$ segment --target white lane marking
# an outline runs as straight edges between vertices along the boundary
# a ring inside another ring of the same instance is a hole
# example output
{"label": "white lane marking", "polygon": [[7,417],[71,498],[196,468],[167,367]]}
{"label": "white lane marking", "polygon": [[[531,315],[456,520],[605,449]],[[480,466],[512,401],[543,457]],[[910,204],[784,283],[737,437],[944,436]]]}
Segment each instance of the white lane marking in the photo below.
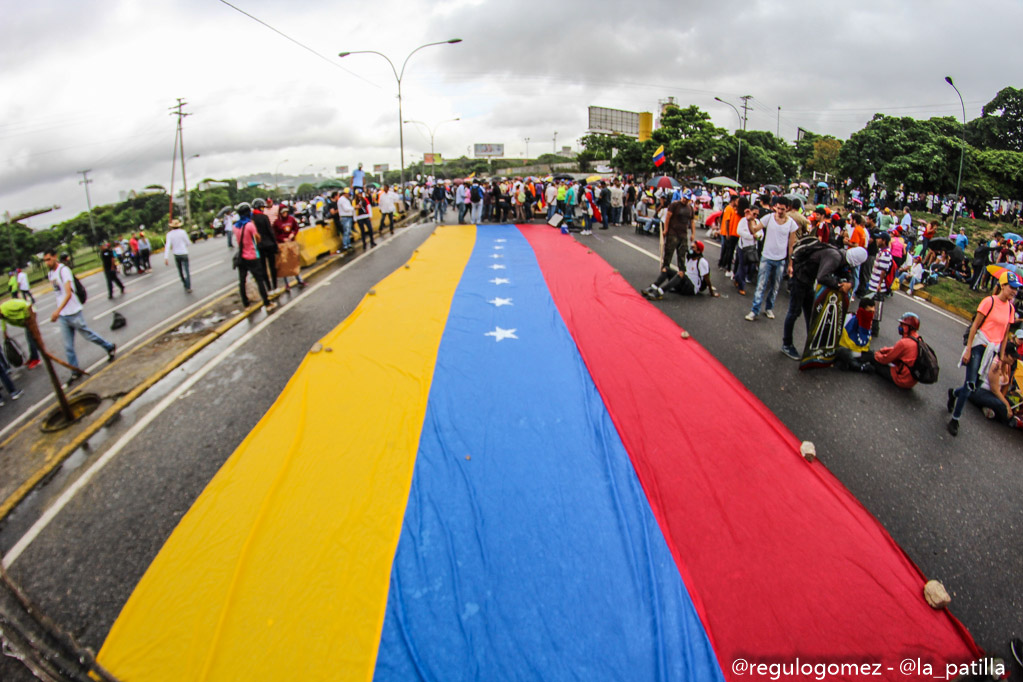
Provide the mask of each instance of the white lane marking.
{"label": "white lane marking", "polygon": [[[227,358],[232,357],[238,349],[275,321],[281,318],[295,306],[285,306],[276,314],[270,314],[220,353],[170,393],[132,427],[106,452],[60,495],[57,499],[26,532],[3,558],[2,564],[6,570],[12,565],[39,535],[85,485],[140,433],[154,421],[180,397]],[[342,267],[330,278],[324,280],[309,288],[300,300],[307,300],[310,294],[328,285],[334,277],[372,253],[364,252]],[[425,223],[419,223],[394,235],[393,239],[410,232],[412,228]]]}
{"label": "white lane marking", "polygon": [[[153,329],[172,322],[196,308],[205,304],[214,298],[226,292],[237,285],[230,284],[214,292],[203,299],[150,327],[135,337],[126,342],[117,344],[119,353],[131,347],[148,335],[152,333]],[[6,437],[7,433],[19,425],[42,407],[54,402],[53,396],[49,395],[31,406],[0,431],[0,440]],[[85,369],[91,372],[108,361],[101,359]],[[56,327],[48,327],[50,331]]]}
{"label": "white lane marking", "polygon": [[[92,318],[95,322],[103,317],[119,309],[129,305],[158,291],[174,284],[181,284],[180,278],[175,278],[165,283],[154,287],[137,296],[104,311]],[[190,272],[190,275],[194,275],[222,264],[225,260],[218,260],[216,262]]]}
{"label": "white lane marking", "polygon": [[[950,313],[919,298],[911,297],[900,291],[897,292],[904,300],[913,302],[926,308],[966,327],[970,324],[957,316]],[[659,257],[652,253],[618,236],[612,238],[654,259],[659,261]],[[707,243],[721,246],[709,241]]]}

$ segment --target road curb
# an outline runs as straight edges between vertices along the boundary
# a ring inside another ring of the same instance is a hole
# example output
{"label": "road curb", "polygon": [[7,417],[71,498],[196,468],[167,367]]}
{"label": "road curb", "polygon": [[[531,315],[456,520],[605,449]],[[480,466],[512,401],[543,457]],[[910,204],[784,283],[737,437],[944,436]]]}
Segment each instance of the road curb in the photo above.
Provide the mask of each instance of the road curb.
{"label": "road curb", "polygon": [[914,295],[925,300],[934,305],[946,311],[954,314],[962,318],[967,322],[971,322],[973,318],[973,313],[954,305],[948,303],[924,291],[916,291]]}
{"label": "road curb", "polygon": [[[31,474],[28,479],[0,504],[0,523],[23,501],[28,494],[60,466],[65,460],[150,388],[233,328],[259,310],[261,306],[257,304],[251,306],[207,334],[118,399],[105,411],[88,425],[78,436],[47,459],[44,465]],[[146,341],[132,348],[126,355],[146,346],[169,331],[200,315],[234,293],[228,291],[181,320],[157,332]],[[343,259],[333,254],[305,272],[305,278],[310,278]],[[42,419],[52,407],[43,410],[36,418],[28,421],[6,439],[2,447]],[[74,393],[80,393],[91,380],[100,374],[102,370],[85,381]],[[284,292],[269,297],[275,300]]]}

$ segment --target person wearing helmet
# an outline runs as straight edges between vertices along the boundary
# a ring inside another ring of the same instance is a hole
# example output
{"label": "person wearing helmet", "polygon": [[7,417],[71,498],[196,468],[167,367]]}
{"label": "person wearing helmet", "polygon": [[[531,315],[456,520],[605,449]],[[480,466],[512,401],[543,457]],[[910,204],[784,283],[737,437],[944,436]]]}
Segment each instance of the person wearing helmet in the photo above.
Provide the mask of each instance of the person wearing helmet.
{"label": "person wearing helmet", "polygon": [[920,318],[916,313],[906,312],[898,319],[898,331],[900,338],[893,346],[882,348],[874,352],[867,351],[861,356],[862,364],[862,371],[876,374],[891,381],[896,386],[907,389],[913,388],[917,382],[910,371],[917,359]]}
{"label": "person wearing helmet", "polygon": [[251,273],[256,282],[259,293],[267,312],[273,311],[273,304],[269,301],[264,280],[265,274],[260,258],[259,251],[261,244],[259,232],[253,222],[251,206],[247,203],[241,203],[236,208],[239,218],[234,227],[234,234],[239,246],[235,262],[236,267],[239,273],[239,285],[240,299],[243,306],[247,308],[250,304],[246,290],[246,277]]}
{"label": "person wearing helmet", "polygon": [[1003,363],[1006,359],[1006,351],[1010,336],[1009,327],[1017,321],[1013,303],[1019,289],[1023,284],[1013,272],[1004,271],[999,277],[995,293],[981,301],[966,338],[966,348],[961,359],[961,364],[966,366],[965,382],[958,390],[948,389],[947,410],[953,414],[946,428],[955,437],[959,429],[959,422],[967,401],[976,389],[984,361],[997,355]]}
{"label": "person wearing helmet", "polygon": [[653,284],[642,292],[643,296],[651,300],[658,300],[662,299],[666,291],[673,291],[682,295],[696,295],[706,290],[715,298],[721,295],[714,289],[710,279],[710,264],[704,256],[704,244],[700,241],[694,241],[685,258],[685,273],[676,272],[663,287]]}

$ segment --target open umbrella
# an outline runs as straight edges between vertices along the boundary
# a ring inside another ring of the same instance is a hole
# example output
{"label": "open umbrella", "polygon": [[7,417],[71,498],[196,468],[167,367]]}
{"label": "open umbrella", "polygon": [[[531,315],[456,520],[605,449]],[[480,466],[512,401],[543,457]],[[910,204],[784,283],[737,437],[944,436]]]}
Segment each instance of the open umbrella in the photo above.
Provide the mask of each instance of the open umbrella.
{"label": "open umbrella", "polygon": [[585,182],[588,183],[598,182],[602,179],[602,175],[598,175],[594,174],[596,175],[591,175],[585,178]]}
{"label": "open umbrella", "polygon": [[799,186],[805,188],[810,188],[810,184],[805,182],[801,182],[800,181]]}
{"label": "open umbrella", "polygon": [[799,183],[795,182],[791,183],[789,186],[790,190],[791,189],[799,187]]}
{"label": "open umbrella", "polygon": [[801,208],[804,202],[804,198],[800,194],[791,193],[784,196],[791,201],[789,202],[794,202],[798,203]]}
{"label": "open umbrella", "polygon": [[939,237],[930,240],[928,246],[929,249],[941,252],[950,252],[956,247],[953,241],[944,237]]}
{"label": "open umbrella", "polygon": [[770,185],[764,185],[764,189],[770,191],[776,192],[780,192],[782,189],[780,186],[772,184],[768,184]]}
{"label": "open umbrella", "polygon": [[330,178],[332,179],[327,179],[319,183],[316,187],[319,189],[339,189],[343,188],[347,186],[343,181],[336,179]]}
{"label": "open umbrella", "polygon": [[722,215],[723,211],[718,211],[709,215],[705,221],[705,225],[709,226],[715,223]]}
{"label": "open umbrella", "polygon": [[741,187],[741,184],[729,178],[723,176],[719,176],[706,180],[707,184],[717,185],[727,187],[736,188]]}
{"label": "open umbrella", "polygon": [[575,179],[573,175],[566,173],[560,173],[553,176],[554,180],[568,180],[570,181]]}
{"label": "open umbrella", "polygon": [[1023,241],[1019,234],[1009,232],[1003,235],[1006,239],[1014,241]]}
{"label": "open umbrella", "polygon": [[817,187],[820,188],[828,188],[829,186],[826,182],[820,181],[822,182],[818,182]]}
{"label": "open umbrella", "polygon": [[233,211],[233,206],[225,206],[217,213],[216,217],[220,218],[229,213]]}
{"label": "open umbrella", "polygon": [[646,182],[646,187],[652,187],[665,188],[667,189],[680,187],[681,183],[677,180],[668,176],[663,175],[652,178]]}

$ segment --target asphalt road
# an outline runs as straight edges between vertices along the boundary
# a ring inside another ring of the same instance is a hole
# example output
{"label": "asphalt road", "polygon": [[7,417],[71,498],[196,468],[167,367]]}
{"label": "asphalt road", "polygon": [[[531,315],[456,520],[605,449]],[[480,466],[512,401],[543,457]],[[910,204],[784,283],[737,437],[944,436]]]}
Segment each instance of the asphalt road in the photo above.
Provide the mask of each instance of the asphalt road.
{"label": "asphalt road", "polygon": [[[987,651],[1008,658],[1007,638],[1020,635],[1021,592],[1023,510],[1011,501],[1023,495],[1023,477],[1019,477],[1020,434],[985,421],[975,409],[967,409],[958,439],[946,434],[945,388],[963,379],[956,365],[964,323],[926,304],[899,295],[889,302],[880,342],[894,342],[896,318],[910,308],[922,316],[922,333],[936,350],[943,369],[939,384],[902,392],[876,378],[823,369],[804,373],[780,352],[781,323],[788,296],[781,293],[777,320],[744,321],[752,297],[740,297],[715,268],[712,273],[724,294],[722,299],[669,297],[654,304],[691,333],[748,386],[799,438],[814,441],[821,459],[879,519],[926,575],[943,581],[953,598],[952,609]],[[155,387],[98,438],[91,449],[73,458],[72,472],[51,482],[46,501],[26,504],[0,530],[0,550],[7,554],[63,489],[67,502],[10,566],[11,573],[43,609],[89,646],[98,648],[127,597],[184,512],[281,391],[311,345],[345,318],[374,284],[402,264],[431,231],[427,225],[400,230],[399,235],[291,298],[273,315],[256,314]],[[656,276],[656,241],[620,228],[581,238],[640,290]],[[338,398],[338,432],[364,408],[355,396]],[[0,679],[30,679],[10,660],[0,663]],[[74,477],[108,456],[107,464],[84,485]],[[708,247],[708,259],[716,262],[717,252]],[[797,346],[804,330],[797,325]]]}
{"label": "asphalt road", "polygon": [[[93,331],[117,346],[120,353],[143,341],[165,325],[171,318],[196,308],[237,283],[237,274],[231,265],[232,252],[223,238],[211,239],[192,245],[190,255],[190,266],[193,294],[185,293],[172,258],[166,267],[161,252],[151,255],[152,270],[145,274],[119,277],[126,289],[123,296],[115,285],[113,299],[107,299],[105,276],[100,272],[81,279],[88,295],[84,310],[86,322]],[[19,401],[11,401],[5,390],[2,398],[7,402],[0,410],[0,440],[45,405],[53,403],[52,389],[44,367],[33,369],[19,368],[12,374],[16,387],[25,391]],[[46,348],[57,357],[65,359],[62,334],[58,323],[51,323],[50,317],[57,304],[55,294],[48,289],[35,292],[37,318]],[[82,367],[89,371],[101,367],[107,360],[106,351],[76,334],[75,349]],[[20,345],[27,358],[28,349],[22,331],[11,327],[8,332]],[[127,325],[119,330],[110,330],[114,310],[126,317]],[[63,381],[69,377],[70,371],[57,365],[58,374]]]}

